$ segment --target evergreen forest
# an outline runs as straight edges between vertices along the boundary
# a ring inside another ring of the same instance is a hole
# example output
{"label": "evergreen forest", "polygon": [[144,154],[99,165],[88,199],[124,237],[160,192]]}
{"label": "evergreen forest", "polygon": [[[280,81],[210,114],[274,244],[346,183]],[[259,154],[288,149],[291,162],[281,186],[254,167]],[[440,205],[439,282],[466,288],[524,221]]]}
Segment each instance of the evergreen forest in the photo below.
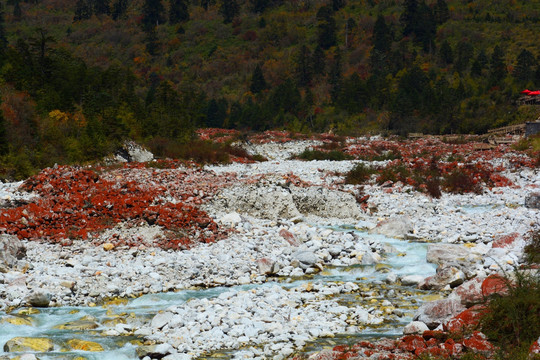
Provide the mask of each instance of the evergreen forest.
{"label": "evergreen forest", "polygon": [[0,178],[17,179],[56,163],[82,163],[102,158],[126,139],[137,140],[160,156],[164,149],[190,144],[197,128],[213,127],[251,131],[278,129],[307,133],[331,131],[340,135],[429,133],[434,134],[480,134],[491,128],[536,120],[539,107],[519,102],[523,89],[540,89],[540,2],[527,0],[78,0],[2,0],[0,19]]}

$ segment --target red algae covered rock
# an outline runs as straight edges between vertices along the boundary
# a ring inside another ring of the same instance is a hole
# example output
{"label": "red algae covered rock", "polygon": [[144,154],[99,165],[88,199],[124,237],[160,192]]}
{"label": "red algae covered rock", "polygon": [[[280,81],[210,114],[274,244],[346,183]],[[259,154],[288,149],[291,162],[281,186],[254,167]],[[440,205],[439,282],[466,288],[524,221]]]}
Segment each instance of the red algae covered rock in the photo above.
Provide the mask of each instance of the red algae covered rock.
{"label": "red algae covered rock", "polygon": [[446,331],[453,333],[462,333],[478,327],[482,314],[486,311],[484,307],[477,305],[462,312],[453,317],[447,322],[443,326]]}
{"label": "red algae covered rock", "polygon": [[510,234],[504,235],[496,237],[492,245],[493,248],[503,248],[512,246],[516,241],[520,239],[520,234],[518,233],[512,233]]}
{"label": "red algae covered rock", "polygon": [[493,345],[489,342],[484,334],[480,332],[474,332],[470,338],[463,340],[463,344],[466,349],[470,349],[472,352],[477,353],[487,356],[493,353],[495,349]]}
{"label": "red algae covered rock", "polygon": [[484,299],[482,292],[482,284],[486,278],[480,277],[476,277],[468,281],[455,288],[451,296],[452,297],[459,298],[461,302],[464,306],[471,306],[480,302]]}
{"label": "red algae covered rock", "polygon": [[492,275],[483,280],[481,287],[482,294],[485,298],[493,294],[504,294],[508,293],[508,280],[504,279],[501,275]]}
{"label": "red algae covered rock", "polygon": [[[145,168],[143,164],[125,165],[123,171],[100,168],[96,170],[65,166],[46,169],[25,181],[22,186],[23,190],[35,192],[40,195],[31,202],[16,208],[6,209],[2,214],[6,233],[33,240],[45,240],[57,243],[66,243],[65,238],[76,238],[87,239],[90,234],[97,234],[122,222],[137,224],[144,223],[151,225],[156,224],[168,231],[168,236],[164,239],[159,240],[158,246],[175,249],[188,247],[195,242],[212,242],[224,236],[224,232],[220,230],[215,222],[203,211],[195,206],[203,201],[200,195],[205,193],[201,190],[195,191],[196,185],[189,186],[191,172],[175,172],[175,184],[183,181],[189,185],[179,186],[174,190],[167,186],[167,177],[155,170]],[[174,201],[164,200],[172,196]],[[154,179],[154,184],[145,180]],[[188,193],[181,193],[180,188]],[[140,179],[142,173],[147,175]]]}

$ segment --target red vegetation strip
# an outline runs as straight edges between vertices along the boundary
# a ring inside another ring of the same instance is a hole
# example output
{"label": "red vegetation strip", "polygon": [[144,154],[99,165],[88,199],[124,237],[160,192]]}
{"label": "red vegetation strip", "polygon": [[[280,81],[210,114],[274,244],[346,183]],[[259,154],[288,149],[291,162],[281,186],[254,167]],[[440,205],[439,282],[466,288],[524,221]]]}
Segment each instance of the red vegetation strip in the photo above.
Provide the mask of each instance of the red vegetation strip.
{"label": "red vegetation strip", "polygon": [[[203,211],[199,210],[195,205],[201,202],[200,196],[202,191],[195,193],[196,185],[183,187],[182,190],[193,191],[179,194],[176,190],[163,186],[160,182],[164,177],[157,176],[154,183],[140,183],[127,176],[122,176],[122,171],[110,174],[114,176],[114,180],[109,180],[92,170],[64,166],[52,169],[46,169],[37,175],[30,178],[22,185],[22,189],[38,193],[40,197],[28,204],[16,208],[3,210],[0,214],[0,219],[6,233],[33,240],[45,240],[61,244],[67,238],[76,238],[87,239],[89,234],[96,234],[121,222],[154,224],[159,225],[168,231],[169,237],[158,241],[157,246],[176,249],[189,247],[193,242],[212,242],[224,236],[224,232],[219,229],[217,224]],[[146,178],[151,178],[151,174],[163,173],[175,177],[176,183],[188,180],[189,173],[158,172],[157,170],[144,169],[144,165],[129,165],[124,169],[128,174],[133,172],[146,173]],[[172,195],[183,202],[172,203],[161,198]]]}

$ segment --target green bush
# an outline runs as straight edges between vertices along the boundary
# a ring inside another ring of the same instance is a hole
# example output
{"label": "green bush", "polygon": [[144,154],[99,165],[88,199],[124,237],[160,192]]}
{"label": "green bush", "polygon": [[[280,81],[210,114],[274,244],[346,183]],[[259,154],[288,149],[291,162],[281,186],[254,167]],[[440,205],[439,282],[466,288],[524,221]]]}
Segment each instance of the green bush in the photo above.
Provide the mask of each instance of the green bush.
{"label": "green bush", "polygon": [[515,273],[511,278],[507,277],[506,283],[508,291],[506,295],[492,294],[486,301],[487,311],[480,321],[482,332],[486,334],[491,341],[499,346],[502,352],[500,356],[504,359],[525,358],[529,348],[534,341],[538,339],[540,326],[540,277],[537,270],[520,270],[516,269]]}
{"label": "green bush", "polygon": [[314,150],[310,150],[306,149],[300,154],[296,158],[309,161],[316,160],[322,160],[339,161],[348,160],[352,159],[352,157],[339,150],[334,150],[326,152],[327,151]]}
{"label": "green bush", "polygon": [[369,180],[370,176],[376,171],[363,163],[358,163],[346,174],[345,178],[345,182],[349,184],[362,184]]}

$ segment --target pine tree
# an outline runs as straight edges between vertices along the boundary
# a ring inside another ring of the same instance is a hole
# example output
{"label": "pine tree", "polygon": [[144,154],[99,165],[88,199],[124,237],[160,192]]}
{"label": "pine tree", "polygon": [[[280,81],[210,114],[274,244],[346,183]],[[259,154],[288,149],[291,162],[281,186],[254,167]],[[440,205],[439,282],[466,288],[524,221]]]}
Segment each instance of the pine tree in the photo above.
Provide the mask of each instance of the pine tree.
{"label": "pine tree", "polygon": [[111,13],[110,4],[110,0],[94,0],[94,4],[93,8],[95,16],[96,15],[108,15]]}
{"label": "pine tree", "polygon": [[332,0],[332,7],[334,11],[338,11],[342,8],[346,6],[346,0]]}
{"label": "pine tree", "polygon": [[22,11],[20,6],[20,2],[18,1],[14,4],[13,15],[14,19],[17,21],[19,21],[21,19],[22,15]]}
{"label": "pine tree", "polygon": [[298,84],[301,87],[309,86],[312,78],[312,74],[313,74],[310,60],[311,54],[307,46],[302,45],[299,53],[296,60],[296,76]]}
{"label": "pine tree", "polygon": [[1,7],[0,8],[0,55],[4,53],[8,44],[7,36],[5,28],[5,24],[4,13]]}
{"label": "pine tree", "polygon": [[415,30],[416,40],[422,44],[424,51],[431,52],[434,48],[434,42],[436,34],[436,22],[433,14],[431,10],[423,0],[418,7],[417,21],[417,25]]}
{"label": "pine tree", "polygon": [[145,0],[142,11],[142,26],[144,31],[149,32],[165,20],[164,15],[165,10],[161,0]]}
{"label": "pine tree", "polygon": [[4,155],[7,154],[9,149],[8,144],[7,134],[5,122],[2,111],[0,111],[0,155]]}
{"label": "pine tree", "polygon": [[504,53],[500,46],[496,45],[491,56],[489,66],[490,64],[490,73],[489,77],[491,85],[496,85],[505,77],[506,73],[506,68],[504,60]]}
{"label": "pine tree", "polygon": [[461,73],[465,72],[469,65],[471,59],[474,53],[474,49],[471,43],[468,40],[464,39],[458,43],[456,51],[456,59],[454,63],[455,70]]}
{"label": "pine tree", "polygon": [[330,72],[329,77],[330,75],[329,81],[330,87],[331,85],[330,92],[331,98],[334,103],[338,100],[340,94],[343,81],[341,57],[341,51],[337,50]]}
{"label": "pine tree", "polygon": [[439,57],[443,65],[448,65],[453,63],[453,52],[448,40],[444,40],[439,49]]}
{"label": "pine tree", "polygon": [[517,58],[517,62],[513,72],[513,76],[517,80],[521,82],[526,82],[531,80],[534,74],[533,65],[535,64],[535,60],[534,56],[529,50],[523,49],[519,54]]}
{"label": "pine tree", "polygon": [[171,0],[170,4],[169,13],[169,21],[171,24],[175,24],[187,21],[189,20],[190,16],[189,17],[188,2],[185,0]]}
{"label": "pine tree", "polygon": [[75,14],[73,19],[74,23],[76,21],[86,20],[91,18],[92,14],[92,9],[90,5],[88,4],[86,0],[78,0],[75,7]]}
{"label": "pine tree", "polygon": [[403,28],[402,32],[405,37],[411,34],[415,33],[417,27],[418,19],[418,0],[404,0],[404,10],[400,17],[400,23],[402,24]]}
{"label": "pine tree", "polygon": [[435,20],[438,25],[440,25],[444,23],[449,20],[450,16],[450,14],[448,6],[445,0],[437,0],[437,3],[435,4],[433,12],[434,12]]}
{"label": "pine tree", "polygon": [[224,20],[224,23],[231,23],[236,16],[238,16],[240,9],[238,2],[235,0],[222,0],[222,1],[221,5],[219,9],[219,13],[223,16]]}
{"label": "pine tree", "polygon": [[264,90],[268,88],[268,86],[264,77],[264,75],[260,66],[261,65],[257,65],[252,75],[250,87],[250,91],[255,94],[257,94]]}
{"label": "pine tree", "polygon": [[113,20],[117,20],[123,17],[126,13],[127,8],[128,4],[127,1],[129,0],[116,0],[113,5],[112,16]]}
{"label": "pine tree", "polygon": [[325,54],[323,50],[320,46],[317,46],[313,52],[311,61],[313,74],[318,75],[325,75],[326,60]]}
{"label": "pine tree", "polygon": [[318,38],[318,42],[319,46],[324,49],[328,49],[336,44],[336,25],[333,11],[331,7],[327,5],[320,7],[316,16],[318,24],[317,26]]}
{"label": "pine tree", "polygon": [[390,30],[385,21],[384,17],[381,15],[379,15],[375,23],[373,30],[373,49],[382,53],[387,53],[390,49],[392,41],[392,38]]}

